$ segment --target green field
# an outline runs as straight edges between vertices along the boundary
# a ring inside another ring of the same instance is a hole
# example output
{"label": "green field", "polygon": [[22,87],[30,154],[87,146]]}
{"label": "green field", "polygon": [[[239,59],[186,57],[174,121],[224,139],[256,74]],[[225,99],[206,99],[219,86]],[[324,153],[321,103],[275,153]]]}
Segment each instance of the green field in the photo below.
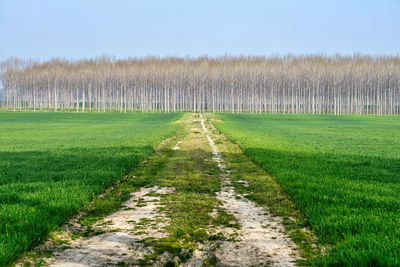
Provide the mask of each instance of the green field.
{"label": "green field", "polygon": [[179,126],[175,121],[180,118],[181,114],[144,114],[130,113],[126,114],[112,113],[54,113],[0,112],[0,267],[13,260],[24,251],[44,238],[49,231],[53,230],[70,216],[76,212],[95,195],[100,193],[151,153],[155,145],[176,132]]}
{"label": "green field", "polygon": [[[317,234],[320,242],[326,249],[327,253],[314,260],[315,265],[348,265],[355,266],[376,265],[387,266],[400,264],[400,117],[348,116],[318,115],[286,115],[282,114],[248,115],[220,114],[223,121],[216,123],[217,128],[242,147],[245,153],[262,166],[275,177],[307,217],[311,226]],[[259,187],[255,190],[263,191],[267,189]]]}

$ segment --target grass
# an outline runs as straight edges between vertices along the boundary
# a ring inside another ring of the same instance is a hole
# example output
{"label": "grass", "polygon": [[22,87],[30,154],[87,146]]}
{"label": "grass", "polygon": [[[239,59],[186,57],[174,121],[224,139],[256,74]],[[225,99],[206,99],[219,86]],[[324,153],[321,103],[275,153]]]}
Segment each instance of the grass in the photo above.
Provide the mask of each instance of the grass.
{"label": "grass", "polygon": [[[23,252],[45,238],[47,234],[84,206],[88,202],[115,182],[153,152],[153,147],[167,137],[173,135],[180,126],[174,122],[182,115],[178,114],[146,114],[90,113],[0,112],[0,265],[2,266],[14,260]],[[101,202],[104,208],[92,212],[94,217],[110,211],[105,210],[116,208],[112,204],[115,199]],[[122,197],[128,194],[127,190],[121,193]]]}
{"label": "grass", "polygon": [[[243,151],[272,175],[280,183],[284,190],[301,210],[318,236],[321,244],[326,247],[326,252],[313,259],[311,264],[323,266],[398,266],[400,262],[400,193],[400,117],[309,115],[296,115],[274,114],[252,115],[221,114],[222,122],[215,122],[216,127],[231,139],[239,144]],[[254,197],[269,189],[267,184],[260,183],[254,187]]]}

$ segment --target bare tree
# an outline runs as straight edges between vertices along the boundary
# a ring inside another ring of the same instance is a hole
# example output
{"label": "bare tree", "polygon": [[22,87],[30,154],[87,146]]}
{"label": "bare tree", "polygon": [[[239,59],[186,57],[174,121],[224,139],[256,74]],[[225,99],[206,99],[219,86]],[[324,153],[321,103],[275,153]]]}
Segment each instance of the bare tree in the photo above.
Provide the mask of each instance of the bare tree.
{"label": "bare tree", "polygon": [[204,57],[196,58],[131,58],[124,61],[105,56],[89,60],[71,61],[56,59],[42,63],[11,58],[0,64],[2,88],[0,106],[6,109],[35,109],[90,111],[94,109],[98,111],[117,110],[121,112],[133,111],[154,112],[158,111],[167,112],[174,111],[252,113],[322,113],[345,114],[400,114],[400,57],[376,57],[356,55],[344,57],[338,55],[333,57],[315,56],[298,56],[289,55],[282,57],[231,57],[227,56],[215,58]]}

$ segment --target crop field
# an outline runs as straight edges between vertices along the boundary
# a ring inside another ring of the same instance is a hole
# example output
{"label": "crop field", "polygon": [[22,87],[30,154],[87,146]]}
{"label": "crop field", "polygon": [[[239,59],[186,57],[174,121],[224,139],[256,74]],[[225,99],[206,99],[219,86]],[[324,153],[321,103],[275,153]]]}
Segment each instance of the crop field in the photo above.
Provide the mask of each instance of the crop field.
{"label": "crop field", "polygon": [[[63,256],[69,263],[94,257],[102,265],[103,255],[113,255],[116,264],[160,264],[163,253],[170,253],[177,263],[186,261],[192,267],[192,255],[199,255],[199,247],[208,252],[202,256],[203,262],[212,265],[217,263],[247,266],[257,261],[286,265],[282,255],[294,255],[288,261],[309,265],[326,266],[398,265],[400,261],[400,198],[400,118],[396,116],[380,116],[281,114],[214,114],[151,113],[112,113],[0,112],[0,266],[14,262],[24,251],[29,251],[23,263],[43,264],[62,263]],[[154,249],[154,254],[140,254],[140,248],[134,247],[139,256],[132,262],[130,244],[125,249],[123,239],[119,239],[121,247],[114,251],[115,240],[126,235]],[[83,232],[69,232],[59,226],[82,210],[84,215],[78,222]],[[283,219],[281,224],[267,216],[260,216],[260,209],[267,209],[270,213]],[[42,253],[38,246],[47,240],[58,243],[61,247],[46,247]],[[149,217],[135,220],[144,210],[153,207]],[[116,238],[113,243],[96,243],[97,238],[106,240],[108,235]],[[84,249],[92,244],[99,249],[88,256]],[[295,248],[291,253],[287,243],[290,237]],[[112,223],[119,220],[125,223],[122,229]],[[130,211],[130,220],[118,215]],[[232,255],[242,255],[235,258],[236,263],[230,262]],[[254,244],[254,236],[264,241]],[[273,244],[279,244],[275,250],[269,250]],[[225,164],[230,171],[225,173],[225,167],[217,167]],[[153,226],[159,235],[152,236]],[[115,184],[101,197],[97,196]],[[261,228],[254,229],[254,220]],[[128,198],[132,206],[125,207]],[[318,249],[312,248],[316,239]],[[63,239],[67,235],[73,239]]]}
{"label": "crop field", "polygon": [[[374,265],[387,266],[400,264],[400,146],[400,117],[353,116],[264,114],[259,115],[219,114],[223,121],[215,123],[216,127],[232,140],[240,145],[244,152],[276,178],[286,192],[294,201],[307,218],[311,227],[316,233],[322,246],[326,247],[326,254],[318,257],[313,264],[320,265],[344,265],[359,266]],[[254,189],[259,191],[268,190],[261,186]]]}
{"label": "crop field", "polygon": [[56,113],[0,112],[0,266],[4,266],[30,247],[37,243],[95,196],[109,187],[151,153],[154,146],[177,131],[179,126],[175,121],[181,117],[180,113],[169,114],[109,113]]}

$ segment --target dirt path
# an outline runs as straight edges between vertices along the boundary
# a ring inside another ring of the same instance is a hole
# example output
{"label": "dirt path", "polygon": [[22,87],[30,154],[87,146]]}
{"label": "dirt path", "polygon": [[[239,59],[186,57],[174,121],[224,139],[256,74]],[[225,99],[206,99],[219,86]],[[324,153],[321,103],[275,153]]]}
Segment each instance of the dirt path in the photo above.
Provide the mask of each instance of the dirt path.
{"label": "dirt path", "polygon": [[[299,257],[296,246],[284,233],[284,229],[280,218],[271,216],[266,210],[235,191],[230,178],[231,172],[230,165],[222,156],[213,139],[219,136],[207,130],[213,125],[207,125],[202,115],[198,116],[187,114],[182,134],[163,144],[153,156],[145,162],[138,176],[131,179],[141,179],[148,185],[131,194],[130,199],[123,204],[120,209],[95,223],[93,227],[98,234],[71,238],[61,247],[54,248],[51,257],[42,257],[39,262],[53,266],[162,266],[168,263],[171,266],[292,266]],[[243,179],[242,186],[248,186],[247,181]],[[21,261],[20,267],[27,261]]]}

